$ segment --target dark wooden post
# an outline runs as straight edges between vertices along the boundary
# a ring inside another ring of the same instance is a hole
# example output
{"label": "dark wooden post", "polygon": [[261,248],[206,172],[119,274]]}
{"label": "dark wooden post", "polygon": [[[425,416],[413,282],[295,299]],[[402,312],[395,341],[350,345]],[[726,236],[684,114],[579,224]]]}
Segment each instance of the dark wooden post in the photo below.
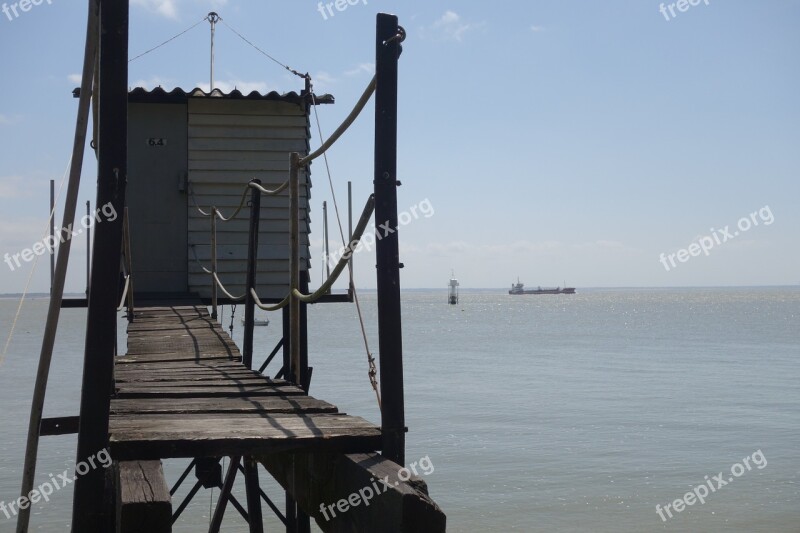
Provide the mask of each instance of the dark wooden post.
{"label": "dark wooden post", "polygon": [[375,170],[374,186],[375,196],[375,226],[389,228],[376,245],[377,268],[378,318],[382,409],[383,455],[398,464],[405,465],[405,433],[401,314],[399,244],[398,236],[397,193],[398,182],[396,173],[397,147],[397,103],[398,61],[400,50],[398,17],[386,14],[379,14],[377,20],[376,67]]}
{"label": "dark wooden post", "polygon": [[[99,134],[98,144],[99,148],[97,206],[111,204],[118,215],[114,221],[106,220],[96,226],[92,262],[80,411],[80,421],[76,464],[82,463],[107,447],[110,404],[110,394],[113,389],[113,367],[117,324],[118,286],[127,167],[128,51],[128,0],[101,0],[100,5]],[[105,489],[106,473],[103,468],[94,468],[75,482],[73,506],[72,531],[105,533],[113,529],[109,527],[111,520]]]}
{"label": "dark wooden post", "polygon": [[[243,363],[248,369],[252,369],[255,301],[251,293],[251,289],[255,289],[258,254],[258,237],[260,221],[261,191],[257,188],[251,188],[251,207],[248,246],[248,252],[245,305],[245,320],[243,346]],[[252,179],[251,183],[261,184],[260,179]]]}

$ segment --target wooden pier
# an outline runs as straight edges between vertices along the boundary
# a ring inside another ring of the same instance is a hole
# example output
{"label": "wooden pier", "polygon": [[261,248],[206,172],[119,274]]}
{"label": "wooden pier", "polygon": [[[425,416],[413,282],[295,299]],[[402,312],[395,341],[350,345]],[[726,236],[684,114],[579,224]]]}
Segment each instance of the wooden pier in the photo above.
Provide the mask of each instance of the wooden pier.
{"label": "wooden pier", "polygon": [[238,348],[204,307],[137,308],[134,321],[129,326],[127,355],[117,358],[115,366],[116,395],[111,401],[111,416],[109,422],[110,452],[115,459],[126,460],[205,457],[264,454],[280,451],[333,451],[345,453],[370,452],[381,448],[381,429],[361,418],[340,413],[335,406],[306,395],[303,390],[284,380],[273,380],[243,366]]}
{"label": "wooden pier", "polygon": [[[31,411],[21,496],[33,491],[40,436],[78,433],[76,464],[88,463],[103,449],[110,453],[114,468],[93,468],[75,478],[71,530],[83,533],[168,533],[201,489],[219,489],[208,533],[220,533],[228,505],[246,520],[250,533],[264,533],[262,507],[265,503],[290,533],[309,533],[311,518],[326,532],[441,533],[446,529],[446,516],[428,494],[426,482],[406,469],[404,381],[397,198],[397,111],[398,62],[406,35],[396,16],[382,13],[376,17],[376,74],[344,122],[315,152],[309,153],[311,108],[320,102],[313,93],[310,75],[291,71],[305,81],[302,93],[230,94],[161,93],[157,111],[132,113],[128,79],[129,0],[88,0],[86,45],[64,227],[74,214],[92,97],[96,105],[97,203],[122,214],[95,227],[88,293],[82,304],[88,308],[79,416],[42,417],[60,306],[76,307],[62,299],[69,247],[60,247]],[[309,243],[308,178],[311,163],[331,148],[375,95],[374,188],[341,259],[323,285],[309,293]],[[370,379],[380,410],[380,426],[339,411],[336,406],[308,395],[313,368],[308,364],[308,304],[354,302],[360,317]],[[389,229],[376,243],[377,318],[380,379],[364,326],[352,276],[347,294],[331,294],[332,285],[352,261],[351,256],[370,222]],[[257,372],[254,365],[253,330],[255,308],[283,312],[282,338]],[[218,323],[218,305],[244,304],[244,340],[241,351]],[[230,203],[238,194],[218,193],[207,212],[196,202],[193,186],[206,184],[236,182],[243,188],[238,207]],[[211,125],[225,118],[225,135],[210,147],[205,136],[190,142],[212,101],[218,103]],[[257,122],[265,136],[245,155],[235,125],[247,129]],[[170,488],[160,460],[185,458],[189,465]],[[129,324],[126,355],[118,356],[117,327],[120,310],[126,309]],[[265,493],[258,478],[265,470],[282,486],[280,506]],[[159,153],[140,150],[149,131],[168,131],[172,142],[159,144]],[[287,115],[306,132],[288,145],[284,137]],[[193,472],[196,479],[183,501],[173,508],[172,497]],[[29,533],[30,508],[19,509],[17,533]],[[262,374],[282,347],[284,355],[274,379]],[[232,491],[237,474],[244,477],[246,501],[240,503]],[[214,161],[214,169],[191,167],[200,161]],[[208,242],[197,236],[208,221]],[[176,188],[173,176],[186,176]],[[227,231],[217,231],[217,225],[227,222]],[[197,212],[189,216],[190,197]],[[245,289],[236,297],[231,288]]]}

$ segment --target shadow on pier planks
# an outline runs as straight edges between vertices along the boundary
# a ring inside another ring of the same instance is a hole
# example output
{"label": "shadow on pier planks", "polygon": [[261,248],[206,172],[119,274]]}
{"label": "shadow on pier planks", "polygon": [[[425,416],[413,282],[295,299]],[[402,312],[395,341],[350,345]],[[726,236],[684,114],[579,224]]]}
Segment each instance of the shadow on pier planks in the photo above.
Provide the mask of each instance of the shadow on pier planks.
{"label": "shadow on pier planks", "polygon": [[318,451],[348,453],[372,452],[381,448],[381,430],[362,418],[340,414],[335,406],[306,395],[303,390],[286,381],[270,379],[244,367],[237,347],[203,306],[138,308],[128,330],[128,353],[115,361],[115,395],[111,402],[109,429],[111,454],[117,460],[209,457],[265,454],[287,451]]}

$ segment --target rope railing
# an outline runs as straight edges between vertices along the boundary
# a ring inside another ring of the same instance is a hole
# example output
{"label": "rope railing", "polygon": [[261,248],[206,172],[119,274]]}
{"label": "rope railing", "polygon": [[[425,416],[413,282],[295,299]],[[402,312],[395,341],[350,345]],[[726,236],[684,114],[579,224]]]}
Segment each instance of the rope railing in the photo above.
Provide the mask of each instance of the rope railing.
{"label": "rope railing", "polygon": [[287,306],[290,302],[290,296],[288,295],[276,305],[270,306],[263,303],[258,296],[254,288],[250,288],[250,293],[256,306],[263,310],[268,312],[275,311],[279,310]]}
{"label": "rope railing", "polygon": [[331,288],[341,274],[348,265],[351,257],[365,230],[369,222],[375,207],[375,202],[374,195],[370,195],[362,214],[353,234],[352,240],[347,246],[333,271],[325,282],[314,292],[310,294],[304,294],[295,288],[292,291],[292,295],[304,303],[313,303],[329,292]]}
{"label": "rope railing", "polygon": [[[216,319],[218,306],[217,289],[221,290],[232,301],[246,300],[246,319],[252,321],[254,307],[267,311],[275,311],[289,306],[290,335],[289,340],[291,369],[284,369],[287,376],[293,373],[294,381],[299,384],[305,379],[300,368],[300,305],[315,302],[328,293],[346,267],[350,265],[350,259],[367,226],[375,208],[374,194],[370,196],[351,240],[333,271],[323,285],[311,294],[305,294],[300,291],[299,216],[299,182],[300,170],[317,158],[325,154],[352,125],[366,106],[377,87],[377,77],[374,76],[350,113],[331,136],[314,152],[302,158],[295,152],[290,155],[290,166],[289,179],[274,190],[267,189],[256,179],[251,180],[245,187],[238,207],[229,216],[224,216],[215,205],[208,212],[201,208],[196,199],[192,185],[188,184],[188,192],[195,207],[202,216],[211,219],[211,270],[205,268],[200,262],[193,247],[192,252],[203,271],[212,276],[211,290],[212,318]],[[283,193],[289,187],[290,219],[290,274],[289,293],[276,305],[265,305],[257,296],[255,275],[257,270],[258,224],[260,217],[260,194],[274,196]],[[244,296],[235,297],[224,286],[217,273],[217,250],[216,227],[217,220],[224,222],[234,219],[245,207],[250,191],[251,197],[250,235],[248,246],[248,277]],[[243,356],[247,361],[252,355],[252,333],[246,328]]]}
{"label": "rope railing", "polygon": [[131,279],[131,275],[127,274],[125,277],[125,283],[122,296],[119,304],[116,311],[120,312],[126,308],[126,302],[128,297],[128,293],[130,286]]}
{"label": "rope railing", "polygon": [[361,113],[375,91],[377,84],[377,77],[373,78],[351,112],[348,116],[331,136],[315,151],[299,160],[299,166],[304,167],[327,151],[347,130]]}
{"label": "rope railing", "polygon": [[236,301],[240,301],[246,299],[246,293],[240,296],[233,296],[225,287],[220,280],[217,273],[215,271],[212,275],[213,279],[221,291],[231,300]]}

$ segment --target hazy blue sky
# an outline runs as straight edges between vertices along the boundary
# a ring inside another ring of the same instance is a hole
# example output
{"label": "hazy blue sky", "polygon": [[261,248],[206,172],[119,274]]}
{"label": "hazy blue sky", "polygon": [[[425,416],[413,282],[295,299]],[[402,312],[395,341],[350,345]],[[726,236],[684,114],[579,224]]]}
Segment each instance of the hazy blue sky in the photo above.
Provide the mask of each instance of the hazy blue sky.
{"label": "hazy blue sky", "polygon": [[[671,15],[655,1],[512,1],[366,0],[323,17],[315,0],[133,0],[131,10],[131,57],[186,29],[214,9],[233,27],[295,69],[311,72],[318,92],[332,92],[338,104],[320,109],[324,132],[331,133],[370,79],[374,60],[374,18],[378,11],[395,12],[409,33],[401,63],[400,204],[401,211],[428,199],[436,213],[401,228],[405,287],[444,287],[453,268],[465,287],[504,287],[518,276],[529,285],[622,286],[800,284],[800,213],[800,133],[800,1],[710,0]],[[82,61],[85,15],[84,1],[46,0],[17,16],[0,14],[0,140],[0,254],[20,252],[41,238],[45,230],[49,178],[61,180],[70,152],[77,102],[71,96]],[[204,23],[179,39],[131,64],[131,86],[191,87],[208,85],[208,23]],[[217,27],[217,80],[221,88],[298,91],[302,83],[247,46],[224,26]],[[371,188],[373,112],[371,107],[329,156],[338,196],[344,208],[347,179],[353,180],[358,211]],[[314,166],[314,256],[320,258],[321,202],[331,198],[322,165]],[[12,272],[0,263],[0,292],[20,292],[24,286],[32,264]],[[68,290],[83,290],[84,240],[75,242]],[[374,287],[373,257],[359,253],[356,274],[359,286]],[[87,154],[80,200],[94,199],[94,156]],[[735,232],[738,220],[760,210],[752,227],[724,243],[720,228]],[[690,245],[706,236],[719,238],[707,255],[688,256]],[[47,259],[42,257],[31,289],[47,291]],[[673,266],[658,257],[688,249]],[[314,281],[319,280],[319,263],[315,261]]]}

